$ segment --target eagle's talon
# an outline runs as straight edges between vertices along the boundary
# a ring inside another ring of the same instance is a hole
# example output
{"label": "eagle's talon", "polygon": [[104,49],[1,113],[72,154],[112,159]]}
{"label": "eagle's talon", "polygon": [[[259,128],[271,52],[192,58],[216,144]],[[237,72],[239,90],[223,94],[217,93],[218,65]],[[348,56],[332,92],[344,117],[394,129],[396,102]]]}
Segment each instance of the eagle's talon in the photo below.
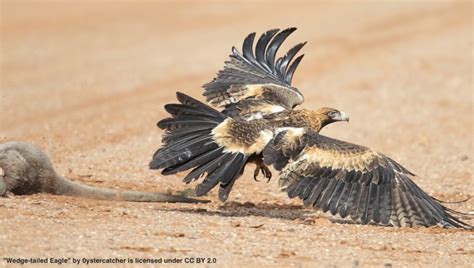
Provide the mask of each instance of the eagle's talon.
{"label": "eagle's talon", "polygon": [[261,165],[263,166],[260,166],[260,168],[262,171],[262,172],[267,179],[267,183],[271,180],[272,176],[272,174],[270,170],[265,165]]}
{"label": "eagle's talon", "polygon": [[256,182],[258,182],[261,180],[258,180],[258,176],[260,172],[260,168],[261,167],[257,166],[254,171],[254,175],[253,177]]}
{"label": "eagle's talon", "polygon": [[267,178],[267,183],[271,180],[272,176],[272,174],[270,170],[265,165],[261,164],[257,164],[257,165],[254,171],[254,180],[258,182],[260,181],[258,178],[259,173],[260,175],[260,170],[265,178]]}

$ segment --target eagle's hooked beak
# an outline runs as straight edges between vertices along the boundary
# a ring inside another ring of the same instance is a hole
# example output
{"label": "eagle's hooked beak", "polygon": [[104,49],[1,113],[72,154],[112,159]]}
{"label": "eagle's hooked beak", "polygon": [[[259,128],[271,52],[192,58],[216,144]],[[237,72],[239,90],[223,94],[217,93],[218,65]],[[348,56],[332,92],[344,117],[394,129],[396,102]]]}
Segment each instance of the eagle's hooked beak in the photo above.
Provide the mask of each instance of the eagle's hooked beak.
{"label": "eagle's hooked beak", "polygon": [[349,122],[349,117],[346,113],[342,112],[339,112],[338,116],[337,116],[334,118],[332,118],[336,121],[345,121]]}

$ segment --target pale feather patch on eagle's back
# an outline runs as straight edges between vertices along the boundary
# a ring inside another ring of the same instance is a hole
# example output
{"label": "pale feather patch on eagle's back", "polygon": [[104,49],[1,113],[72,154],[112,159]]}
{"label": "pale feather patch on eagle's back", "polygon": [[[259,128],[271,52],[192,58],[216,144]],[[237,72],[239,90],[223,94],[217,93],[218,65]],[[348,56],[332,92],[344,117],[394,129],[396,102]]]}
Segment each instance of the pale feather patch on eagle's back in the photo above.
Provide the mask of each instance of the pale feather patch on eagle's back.
{"label": "pale feather patch on eagle's back", "polygon": [[277,128],[276,131],[278,133],[286,131],[285,135],[285,139],[293,139],[302,137],[302,135],[306,133],[306,129],[305,128],[297,127],[299,128],[291,127],[279,127],[281,128]]}
{"label": "pale feather patch on eagle's back", "polygon": [[220,147],[224,148],[224,152],[237,153],[242,153],[246,155],[258,154],[263,151],[268,142],[273,138],[273,132],[268,129],[262,128],[254,122],[237,122],[231,118],[228,118],[212,130],[213,138],[218,145]]}
{"label": "pale feather patch on eagle's back", "polygon": [[[247,121],[253,121],[251,120],[261,119],[270,114],[280,113],[281,112],[286,110],[287,109],[277,104],[269,102],[260,102],[250,105],[246,105],[246,109],[240,109],[241,111],[239,115],[237,115]],[[238,110],[240,105],[236,105]],[[245,105],[245,102],[240,104]]]}
{"label": "pale feather patch on eagle's back", "polygon": [[231,104],[235,104],[249,100],[263,100],[266,102],[271,102],[278,106],[286,109],[290,109],[295,106],[303,103],[304,99],[303,95],[294,88],[290,88],[275,84],[254,84],[250,85],[233,85],[226,91],[221,91],[210,93],[205,93],[208,102],[212,105],[218,107],[224,107]]}
{"label": "pale feather patch on eagle's back", "polygon": [[223,107],[230,104],[239,102],[248,98],[260,99],[263,98],[264,85],[260,84],[253,85],[234,85],[230,86],[228,90],[223,92],[220,91],[212,93],[207,94],[207,91],[204,95],[207,97],[207,101],[212,105],[219,107]]}

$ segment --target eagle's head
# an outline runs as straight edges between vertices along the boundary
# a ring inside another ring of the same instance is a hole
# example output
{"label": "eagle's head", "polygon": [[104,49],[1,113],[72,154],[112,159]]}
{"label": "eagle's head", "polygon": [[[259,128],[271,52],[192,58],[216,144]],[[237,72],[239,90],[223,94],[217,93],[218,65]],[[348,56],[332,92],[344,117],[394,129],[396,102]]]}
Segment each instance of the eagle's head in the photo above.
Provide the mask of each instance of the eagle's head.
{"label": "eagle's head", "polygon": [[340,121],[349,121],[349,118],[347,114],[343,112],[333,108],[325,107],[323,107],[311,112],[314,125],[313,128],[320,130],[321,129],[328,124]]}
{"label": "eagle's head", "polygon": [[338,121],[349,121],[349,118],[347,114],[343,112],[333,108],[325,107],[323,107],[318,109],[314,112],[322,116],[322,118],[325,118],[330,123]]}

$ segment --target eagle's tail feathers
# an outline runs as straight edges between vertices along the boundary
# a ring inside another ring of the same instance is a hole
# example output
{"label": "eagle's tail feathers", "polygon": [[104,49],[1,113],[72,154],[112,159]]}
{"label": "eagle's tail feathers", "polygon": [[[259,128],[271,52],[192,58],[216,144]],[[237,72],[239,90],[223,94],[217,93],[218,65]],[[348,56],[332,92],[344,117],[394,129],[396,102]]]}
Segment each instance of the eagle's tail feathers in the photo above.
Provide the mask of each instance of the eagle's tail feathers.
{"label": "eagle's tail feathers", "polygon": [[164,107],[172,116],[158,122],[158,127],[165,130],[166,132],[162,141],[163,145],[154,155],[152,160],[149,165],[151,169],[163,169],[161,174],[166,175],[174,174],[191,169],[193,169],[183,180],[188,183],[205,175],[203,182],[196,187],[196,194],[199,196],[205,195],[220,182],[221,187],[219,194],[219,198],[223,201],[227,199],[230,191],[235,181],[241,174],[248,157],[240,153],[225,152],[223,148],[218,145],[213,138],[212,130],[227,118],[220,112],[182,93],[177,93],[177,97],[181,104],[169,104]]}

